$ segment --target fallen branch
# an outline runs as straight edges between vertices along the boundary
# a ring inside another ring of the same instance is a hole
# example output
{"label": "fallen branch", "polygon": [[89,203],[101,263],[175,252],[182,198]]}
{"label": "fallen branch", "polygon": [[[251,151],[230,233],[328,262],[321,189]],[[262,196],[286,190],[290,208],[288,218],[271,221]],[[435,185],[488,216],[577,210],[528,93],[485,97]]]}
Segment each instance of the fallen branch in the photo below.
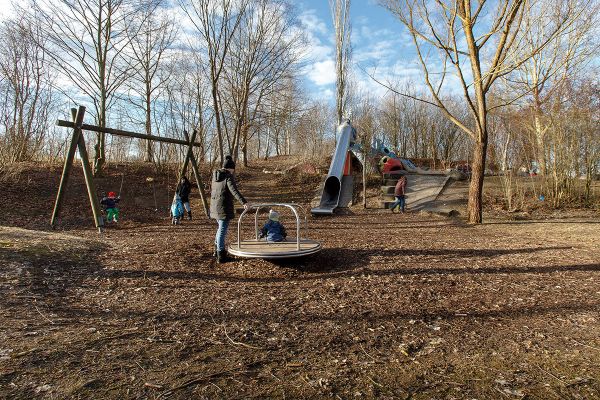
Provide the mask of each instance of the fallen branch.
{"label": "fallen branch", "polygon": [[555,375],[550,372],[545,370],[538,365],[535,366],[543,372],[554,378],[560,382],[564,385],[566,385],[566,382],[559,378]]}
{"label": "fallen branch", "polygon": [[244,365],[238,367],[207,375],[191,379],[185,382],[180,385],[170,389],[160,394],[156,399],[162,399],[172,395],[175,391],[183,389],[206,380],[234,372],[246,367],[248,365]]}
{"label": "fallen branch", "polygon": [[262,350],[262,348],[260,347],[253,346],[240,342],[234,341],[228,334],[224,325],[223,324],[223,328],[225,335],[230,342],[234,345],[240,345],[249,348],[253,349]]}
{"label": "fallen branch", "polygon": [[94,344],[103,341],[109,340],[118,339],[135,335],[139,333],[140,332],[134,331],[132,332],[124,333],[117,335],[99,338],[92,341],[91,344]]}
{"label": "fallen branch", "polygon": [[54,324],[54,322],[48,318],[43,314],[41,312],[35,304],[34,306],[35,308],[38,313],[45,319],[52,324]]}
{"label": "fallen branch", "polygon": [[359,345],[364,354],[368,356],[368,357],[372,359],[371,360],[375,361],[375,358],[374,358],[369,354],[366,352],[361,343],[359,343]]}

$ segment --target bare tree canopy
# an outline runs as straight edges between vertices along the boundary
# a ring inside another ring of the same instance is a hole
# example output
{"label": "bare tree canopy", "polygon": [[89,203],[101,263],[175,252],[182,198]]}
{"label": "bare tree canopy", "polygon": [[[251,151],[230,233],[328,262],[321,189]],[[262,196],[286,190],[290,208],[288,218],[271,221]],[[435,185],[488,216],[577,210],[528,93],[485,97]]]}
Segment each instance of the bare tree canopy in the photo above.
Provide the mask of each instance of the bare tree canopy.
{"label": "bare tree canopy", "polygon": [[[71,0],[40,0],[32,3],[33,12],[32,17],[41,22],[44,34],[48,41],[48,49],[55,66],[61,73],[63,78],[71,82],[94,106],[97,122],[100,126],[105,127],[107,123],[107,114],[116,99],[116,93],[132,75],[132,69],[128,67],[128,60],[126,56],[126,49],[130,42],[132,35],[126,35],[127,28],[136,13],[136,7],[139,3],[126,0],[113,0],[109,1],[97,0],[91,1]],[[95,173],[99,173],[105,160],[105,135],[99,133],[95,147]]]}
{"label": "bare tree canopy", "polygon": [[20,16],[13,20],[9,19],[2,22],[0,26],[0,35],[3,39],[0,43],[0,116],[0,124],[4,132],[0,139],[0,162],[14,162],[27,160],[33,157],[43,144],[45,134],[50,123],[49,119],[52,105],[55,101],[52,88],[54,78],[48,61],[48,55],[45,49],[45,38],[38,25]]}

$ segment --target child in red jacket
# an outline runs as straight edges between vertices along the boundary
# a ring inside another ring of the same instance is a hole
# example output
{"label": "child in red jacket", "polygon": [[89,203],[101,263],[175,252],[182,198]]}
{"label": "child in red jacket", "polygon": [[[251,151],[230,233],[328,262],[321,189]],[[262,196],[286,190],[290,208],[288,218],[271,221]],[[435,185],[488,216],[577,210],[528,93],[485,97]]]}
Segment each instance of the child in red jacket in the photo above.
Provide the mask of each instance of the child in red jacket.
{"label": "child in red jacket", "polygon": [[107,197],[102,198],[100,203],[105,206],[107,222],[112,222],[110,221],[118,222],[119,212],[118,207],[117,209],[117,204],[120,200],[120,196],[116,196],[115,192],[109,192]]}
{"label": "child in red jacket", "polygon": [[399,206],[402,213],[406,212],[405,211],[405,192],[407,181],[406,176],[402,175],[399,179],[395,186],[395,191],[394,193],[396,201],[390,207],[393,214],[395,209],[395,208]]}

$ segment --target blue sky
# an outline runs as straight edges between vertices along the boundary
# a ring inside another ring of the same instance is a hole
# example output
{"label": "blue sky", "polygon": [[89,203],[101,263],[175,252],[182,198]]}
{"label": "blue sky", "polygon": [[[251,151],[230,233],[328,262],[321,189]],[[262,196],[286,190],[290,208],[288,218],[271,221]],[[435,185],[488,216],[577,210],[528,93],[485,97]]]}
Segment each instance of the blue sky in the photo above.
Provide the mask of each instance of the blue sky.
{"label": "blue sky", "polygon": [[[375,0],[352,0],[350,14],[352,26],[352,43],[353,47],[352,68],[356,75],[356,80],[359,90],[368,92],[376,96],[382,96],[386,90],[363,73],[358,66],[369,71],[384,80],[392,79],[403,81],[411,81],[417,84],[422,82],[420,65],[416,65],[412,41],[404,29],[393,15],[378,5]],[[294,3],[301,26],[308,38],[309,44],[307,64],[304,74],[307,91],[312,98],[335,102],[334,92],[335,88],[334,52],[335,48],[333,25],[329,7],[329,0],[296,0]],[[0,19],[7,16],[11,0],[0,0]]]}
{"label": "blue sky", "polygon": [[[350,17],[352,26],[352,38],[353,54],[351,64],[356,77],[358,89],[378,97],[384,94],[386,90],[363,73],[361,69],[367,70],[382,80],[407,81],[420,84],[422,75],[420,67],[416,62],[412,41],[403,27],[393,15],[372,0],[356,0],[351,3]],[[313,98],[326,100],[334,98],[335,81],[334,58],[335,45],[333,25],[328,0],[301,0],[296,2],[300,22],[307,36],[310,44],[308,65],[304,75],[308,90]]]}

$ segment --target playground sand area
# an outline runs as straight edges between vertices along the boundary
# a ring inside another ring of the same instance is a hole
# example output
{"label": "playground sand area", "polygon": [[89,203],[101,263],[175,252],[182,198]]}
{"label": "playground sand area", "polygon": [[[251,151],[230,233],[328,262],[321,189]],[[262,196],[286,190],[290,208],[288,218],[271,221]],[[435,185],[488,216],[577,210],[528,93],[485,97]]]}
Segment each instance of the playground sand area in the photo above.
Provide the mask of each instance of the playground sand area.
{"label": "playground sand area", "polygon": [[[308,258],[276,263],[258,259],[240,260],[218,266],[211,256],[215,225],[203,217],[196,190],[192,193],[195,219],[172,227],[165,212],[169,199],[165,184],[174,185],[174,177],[157,177],[154,191],[146,180],[148,170],[127,170],[122,198],[122,220],[99,236],[93,228],[81,173],[74,171],[59,230],[51,231],[47,227],[61,168],[30,167],[13,180],[2,181],[0,228],[0,398],[27,399],[105,398],[110,399],[264,398],[415,399],[600,399],[600,216],[591,212],[566,213],[554,218],[512,221],[488,214],[484,225],[469,226],[460,218],[448,218],[420,213],[392,214],[387,210],[354,208],[333,217],[309,218],[309,237],[322,243],[323,251]],[[263,164],[240,171],[240,189],[253,202],[270,200],[309,203],[318,182],[262,174]],[[109,168],[106,178],[99,180],[99,190],[118,188],[121,174]],[[288,229],[294,225],[289,215],[281,217]],[[236,235],[234,225],[228,239]]]}

